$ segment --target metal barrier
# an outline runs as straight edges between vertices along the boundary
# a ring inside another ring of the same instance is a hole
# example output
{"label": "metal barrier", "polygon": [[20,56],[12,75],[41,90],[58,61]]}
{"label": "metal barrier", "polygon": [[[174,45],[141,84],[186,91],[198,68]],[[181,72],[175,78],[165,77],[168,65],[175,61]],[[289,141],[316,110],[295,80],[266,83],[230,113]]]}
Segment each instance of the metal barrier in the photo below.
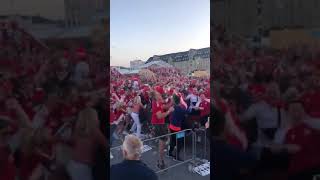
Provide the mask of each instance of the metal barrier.
{"label": "metal barrier", "polygon": [[[197,154],[197,143],[198,141],[202,142],[203,140],[204,144],[203,142],[203,147],[204,151],[203,156],[202,158],[204,159],[208,158],[206,157],[207,153],[207,134],[206,129],[196,129],[193,131],[194,137],[194,141],[193,145],[195,146],[194,149],[194,155],[196,156]],[[194,159],[197,158],[197,157],[194,157]],[[200,134],[200,135],[198,134],[199,132]],[[198,140],[199,139],[201,140]]]}
{"label": "metal barrier", "polygon": [[[169,137],[171,141],[171,136],[175,135],[175,139],[176,143],[175,147],[176,149],[176,158],[178,154],[177,148],[181,146],[181,142],[180,138],[183,138],[183,161],[167,167],[167,168],[156,171],[156,173],[158,173],[163,172],[178,166],[185,164],[190,163],[192,167],[197,166],[197,162],[199,161],[204,162],[200,159],[203,158],[205,159],[205,158],[207,154],[207,144],[208,146],[207,139],[207,135],[205,129],[186,129],[181,131],[172,133],[148,139],[141,141],[144,143],[142,144],[147,144],[149,142],[156,142],[165,137]],[[199,137],[204,141],[203,145],[204,151],[203,156],[200,158],[197,154],[198,150],[197,141]],[[186,138],[187,138],[190,137],[191,141],[191,157],[187,159],[186,152]],[[116,147],[110,148],[110,152],[116,150],[121,150],[122,146],[122,145]],[[196,135],[200,133],[203,135]],[[148,150],[150,150],[149,147]]]}

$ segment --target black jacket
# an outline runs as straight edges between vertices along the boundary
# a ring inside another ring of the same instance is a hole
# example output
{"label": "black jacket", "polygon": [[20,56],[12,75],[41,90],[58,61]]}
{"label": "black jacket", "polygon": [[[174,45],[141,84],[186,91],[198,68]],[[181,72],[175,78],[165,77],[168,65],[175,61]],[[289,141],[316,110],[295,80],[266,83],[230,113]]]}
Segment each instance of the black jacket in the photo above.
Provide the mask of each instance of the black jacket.
{"label": "black jacket", "polygon": [[142,162],[141,161],[129,160],[124,160],[124,161],[118,164],[114,165],[111,166],[110,176],[110,180],[158,180],[158,178],[154,171],[152,170],[148,167]]}

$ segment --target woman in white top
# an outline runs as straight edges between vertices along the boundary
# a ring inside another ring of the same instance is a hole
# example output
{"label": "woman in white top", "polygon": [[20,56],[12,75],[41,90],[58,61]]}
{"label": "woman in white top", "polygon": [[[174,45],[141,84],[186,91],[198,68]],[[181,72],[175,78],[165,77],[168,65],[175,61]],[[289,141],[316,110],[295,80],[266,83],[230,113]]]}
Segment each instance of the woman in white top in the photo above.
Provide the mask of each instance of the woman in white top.
{"label": "woman in white top", "polygon": [[132,109],[131,110],[131,114],[130,114],[132,119],[133,119],[134,122],[130,130],[130,131],[135,133],[137,137],[141,138],[141,129],[142,127],[141,122],[139,116],[139,112],[142,107],[143,109],[143,105],[142,105],[140,96],[136,96],[133,101]]}

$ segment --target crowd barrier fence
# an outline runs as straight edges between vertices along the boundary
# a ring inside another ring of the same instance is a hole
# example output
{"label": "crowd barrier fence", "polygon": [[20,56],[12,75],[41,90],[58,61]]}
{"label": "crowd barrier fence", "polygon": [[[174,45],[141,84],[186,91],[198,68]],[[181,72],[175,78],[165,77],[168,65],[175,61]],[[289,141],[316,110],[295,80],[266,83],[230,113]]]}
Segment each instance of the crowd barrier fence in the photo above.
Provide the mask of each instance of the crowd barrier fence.
{"label": "crowd barrier fence", "polygon": [[[161,136],[155,137],[148,139],[142,141],[144,145],[149,143],[152,142],[157,142],[161,139],[165,137],[169,138],[169,140],[172,135],[175,135],[176,147],[177,148],[179,139],[183,137],[183,148],[180,152],[180,155],[182,151],[183,153],[183,159],[177,163],[169,166],[164,169],[163,169],[156,171],[156,173],[160,173],[171,169],[178,166],[184,165],[189,163],[188,167],[191,172],[193,168],[193,167],[197,166],[200,163],[208,162],[209,161],[204,159],[208,159],[207,154],[208,150],[207,135],[206,131],[207,130],[199,128],[201,129],[186,129],[178,132],[170,133]],[[186,153],[186,140],[187,138],[191,139],[191,154],[190,158],[187,158]],[[118,150],[121,150],[122,146],[122,145],[110,148],[110,152]],[[204,152],[199,155],[200,150],[199,152],[198,148],[203,148]],[[200,143],[204,145],[197,145],[200,141],[205,143]],[[176,157],[178,152],[176,150]]]}

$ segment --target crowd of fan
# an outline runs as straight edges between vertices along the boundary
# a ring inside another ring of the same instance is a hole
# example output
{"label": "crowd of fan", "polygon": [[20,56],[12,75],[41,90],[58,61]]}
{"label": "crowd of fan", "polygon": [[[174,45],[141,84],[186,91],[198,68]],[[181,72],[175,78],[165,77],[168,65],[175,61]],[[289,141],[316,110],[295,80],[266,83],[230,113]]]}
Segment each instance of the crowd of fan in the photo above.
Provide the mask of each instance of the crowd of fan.
{"label": "crowd of fan", "polygon": [[100,151],[105,154],[107,146],[106,136],[103,132],[107,123],[102,121],[107,119],[106,114],[106,92],[107,82],[105,72],[106,65],[105,56],[98,47],[86,49],[71,41],[63,48],[53,48],[36,39],[22,28],[16,22],[2,22],[0,29],[0,103],[0,180],[27,180],[56,179],[87,180],[104,178],[97,167],[99,163],[96,156]]}
{"label": "crowd of fan", "polygon": [[[235,179],[235,176],[257,179],[312,179],[312,175],[319,173],[320,167],[319,151],[320,147],[320,72],[320,51],[315,47],[297,44],[285,49],[274,49],[269,47],[253,48],[245,40],[227,34],[224,28],[216,26],[214,36],[212,40],[214,45],[213,50],[214,55],[212,69],[214,92],[213,97],[215,110],[218,114],[212,125],[221,128],[212,130],[215,142],[211,147],[216,147],[212,152],[215,166],[213,175],[220,179]],[[243,173],[240,169],[251,170]]]}
{"label": "crowd of fan", "polygon": [[[204,127],[210,114],[210,83],[208,77],[191,77],[185,76],[178,70],[174,68],[166,68],[153,66],[148,68],[152,72],[153,78],[145,77],[149,74],[125,75],[120,75],[115,71],[111,71],[110,82],[111,84],[110,89],[111,98],[110,111],[110,128],[111,146],[116,146],[112,143],[117,139],[124,139],[124,135],[133,134],[143,140],[152,137],[158,137],[170,133],[178,132],[185,129],[199,127]],[[158,167],[161,169],[165,168],[164,155],[164,150],[168,141],[167,137],[161,137],[159,143],[159,154]],[[170,141],[170,148],[168,155],[177,160],[183,160],[178,156],[171,154],[175,146],[178,152],[181,148],[181,141],[176,146],[175,134]]]}

